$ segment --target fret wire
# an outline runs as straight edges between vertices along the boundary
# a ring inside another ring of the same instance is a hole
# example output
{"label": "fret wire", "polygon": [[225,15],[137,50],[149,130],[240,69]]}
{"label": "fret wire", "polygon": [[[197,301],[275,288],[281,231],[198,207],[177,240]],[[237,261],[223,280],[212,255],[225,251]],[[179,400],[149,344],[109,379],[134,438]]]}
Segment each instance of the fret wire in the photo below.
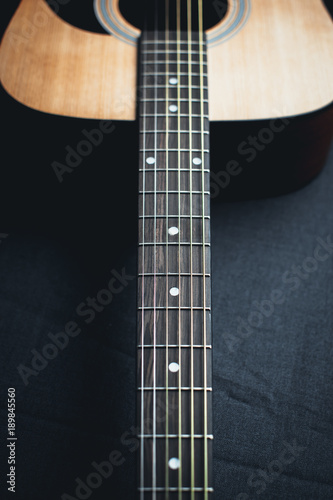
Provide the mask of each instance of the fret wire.
{"label": "fret wire", "polygon": [[[168,272],[167,274],[165,273],[156,273],[156,276],[162,276],[166,277],[171,276],[178,276],[178,273]],[[154,274],[152,273],[138,273],[138,275],[139,277],[144,276],[148,277],[150,276],[154,276]],[[193,273],[192,275],[196,277],[204,277],[202,273]],[[191,275],[190,273],[184,273],[184,271],[181,275],[181,277],[187,277]],[[205,277],[208,278],[206,277],[211,277],[211,274],[207,274],[206,272]]]}
{"label": "fret wire", "polygon": [[[188,44],[188,40],[184,41],[181,40],[178,42],[178,39],[173,41],[169,41],[169,44],[172,43],[176,44],[177,42],[177,46],[179,42],[179,44],[183,44],[187,45]],[[150,40],[142,40],[141,43],[144,44],[152,44],[153,42]],[[197,41],[193,41],[192,44],[203,45],[204,45],[204,42]],[[163,44],[166,42],[162,41],[158,41],[158,40],[154,42],[156,44]]]}
{"label": "fret wire", "polygon": [[[159,54],[172,54],[177,55],[177,51],[161,51],[157,50],[156,53]],[[200,51],[179,51],[180,54],[200,54]],[[155,53],[155,51],[146,50],[145,52],[148,53]]]}
{"label": "fret wire", "polygon": [[[158,72],[154,73],[148,72],[143,72],[142,75],[145,76],[155,77],[156,76],[166,76],[166,73],[164,72]],[[178,78],[179,77],[182,76],[188,76],[188,74],[184,72],[181,72],[177,73]],[[200,77],[200,73],[192,73],[192,76],[196,76]],[[207,77],[207,74],[206,74],[203,76]]]}
{"label": "fret wire", "polygon": [[[191,99],[191,100],[184,98],[179,98],[178,101],[178,103],[185,102],[192,102],[190,103],[196,102],[201,103],[201,99]],[[155,99],[148,98],[144,98],[140,100],[144,102],[150,102],[154,103],[155,101]],[[166,102],[166,100],[162,98],[156,98],[156,101],[161,102]],[[208,101],[207,99],[203,99],[203,103],[208,103]],[[155,117],[155,114],[154,115]]]}
{"label": "fret wire", "polygon": [[[139,435],[136,437],[141,437],[143,438],[150,439],[152,438],[152,434],[144,434],[143,436]],[[201,434],[196,434],[193,436],[197,439],[203,439],[205,435]],[[168,434],[167,437],[172,438],[178,438],[178,434]],[[156,437],[159,438],[164,438],[167,436],[164,434],[157,434]],[[182,438],[190,438],[191,436],[191,434],[182,434]],[[212,434],[208,434],[207,437],[207,439],[213,440],[213,436]]]}
{"label": "fret wire", "polygon": [[[191,56],[196,54],[200,55],[201,53],[205,58],[205,51],[195,50],[188,50],[190,51],[180,50],[179,52],[176,50],[155,50],[157,51],[149,50],[145,50],[146,55],[147,54],[154,54],[173,55],[177,57],[177,55],[182,54],[188,55],[190,54]],[[200,61],[192,61],[191,65],[192,64],[200,64]],[[181,64],[185,64],[186,63],[186,59],[184,60],[180,59]],[[166,58],[165,62],[174,63],[178,62],[176,61],[168,61]],[[159,64],[163,62],[163,61],[159,62],[157,63]],[[149,61],[152,62],[154,61]]]}
{"label": "fret wire", "polygon": [[[169,305],[168,310],[179,310],[179,311],[184,310],[188,310],[192,309],[190,307],[182,306],[181,307],[177,306],[170,306]],[[195,307],[194,305],[193,310],[202,310],[211,311],[211,307],[206,306],[205,308],[196,306]],[[139,306],[138,309],[141,310],[154,310],[154,307],[150,306],[143,306],[145,307]],[[166,308],[161,306],[157,306],[156,309],[157,310],[166,310]]]}
{"label": "fret wire", "polygon": [[[163,344],[156,344],[156,347],[161,348],[166,348],[164,347],[173,348],[179,348],[177,347],[186,348],[191,348],[191,344],[180,344],[182,345],[176,344],[167,344],[169,345]],[[153,348],[154,346],[153,344],[145,345],[140,345],[140,344],[136,347],[141,348]],[[205,346],[203,345],[193,345],[194,348],[204,348]],[[210,349],[213,347],[211,345],[207,345],[206,347]]]}
{"label": "fret wire", "polygon": [[[138,246],[155,246],[153,245],[160,246],[166,246],[166,243],[160,242],[162,243],[150,242],[142,242],[138,244],[140,245]],[[201,243],[193,243],[193,246],[200,246],[209,247],[212,245],[208,242],[204,242],[203,244]],[[180,245],[183,246],[191,246],[191,242],[181,242]],[[175,246],[177,245],[177,242],[171,242],[170,245]]]}
{"label": "fret wire", "polygon": [[[160,117],[165,117],[170,116],[162,113],[157,113],[157,116]],[[201,118],[201,114],[192,114],[192,119],[193,117],[200,118]],[[188,114],[181,113],[180,116],[181,117],[188,117]],[[156,115],[154,114],[147,114],[144,116],[149,117],[153,117]],[[208,120],[208,115],[204,115],[204,118]],[[143,114],[139,115],[142,116],[143,116]]]}
{"label": "fret wire", "polygon": [[[201,134],[201,131],[191,131],[183,130],[179,132],[182,134]],[[157,133],[166,133],[166,131],[164,130],[156,130]],[[170,133],[177,133],[177,130],[169,130]],[[208,131],[204,131],[205,136],[206,135],[209,135],[209,133]],[[139,133],[142,134],[143,134],[143,131],[140,130]],[[153,132],[146,132],[149,133],[155,133]],[[201,169],[200,170],[201,172]]]}
{"label": "fret wire", "polygon": [[[168,151],[171,152],[180,152],[178,153],[185,152],[192,152],[205,153],[209,153],[209,150],[207,149],[192,149],[192,151],[188,149],[178,148],[169,148]],[[162,148],[158,149],[156,149],[155,152],[166,152],[166,149]],[[140,152],[147,151],[145,152],[152,151],[151,149],[150,149],[139,149]]]}
{"label": "fret wire", "polygon": [[[141,74],[144,76],[168,76],[162,71],[157,72],[159,73],[153,73],[145,71]],[[187,76],[187,73],[177,73],[177,76]],[[199,76],[200,78],[200,73],[192,73],[192,76]],[[203,75],[206,77],[207,77],[207,75]]]}
{"label": "fret wire", "polygon": [[[160,89],[158,88],[169,89],[170,91],[171,87],[168,85],[157,85],[156,88]],[[173,87],[173,88],[177,88],[178,87],[186,89],[190,88],[189,87],[188,85],[180,85],[178,84]],[[192,85],[192,89],[198,89],[202,88],[200,86]],[[145,85],[146,88],[155,88],[155,86],[153,85]],[[208,90],[208,88],[207,86],[203,86],[204,90]],[[165,76],[169,76],[167,72]]]}
{"label": "fret wire", "polygon": [[[140,491],[149,492],[162,492],[166,491],[175,492],[191,492],[191,487],[180,487],[182,488],[176,487],[169,487],[167,491],[166,488],[161,487],[157,487],[154,489],[150,487],[145,487],[143,488],[139,488]],[[194,490],[196,492],[206,492],[211,493],[209,492],[214,492],[214,489],[210,487],[206,488],[202,487],[195,487]]]}
{"label": "fret wire", "polygon": [[[168,171],[170,172],[177,171],[178,173],[178,168],[169,168],[167,169],[169,170],[160,168],[156,170],[159,172],[164,172]],[[210,170],[206,169],[193,169],[192,168],[192,172],[200,172],[204,171],[206,173],[210,173]],[[146,168],[142,169],[139,169],[140,172],[150,172],[154,171],[154,169]],[[191,169],[189,169],[181,168],[181,172],[190,172],[191,170]],[[201,192],[200,193],[201,195]]]}
{"label": "fret wire", "polygon": [[[157,61],[156,64],[164,64],[168,63],[170,64],[174,64],[177,62],[175,61],[170,60],[167,60],[163,61]],[[194,61],[190,64],[195,65],[199,65],[199,62],[195,61]],[[149,61],[149,60],[145,63],[148,64],[150,64],[154,61]],[[181,61],[180,63],[185,65],[186,63],[186,61]],[[204,61],[203,65],[207,66],[207,63],[205,62]],[[177,55],[177,53],[174,54]],[[155,61],[154,64],[155,66]]]}
{"label": "fret wire", "polygon": [[[168,391],[180,391],[178,390],[185,391],[206,391],[211,392],[213,388],[209,387],[198,387],[188,386],[190,387],[176,386],[172,387],[168,386]],[[160,387],[154,386],[150,387],[144,386],[140,386],[136,389],[142,391],[152,391],[154,392],[159,391],[166,390],[166,387]]]}
{"label": "fret wire", "polygon": [[[169,218],[187,218],[190,219],[190,217],[189,215],[170,214],[169,213]],[[202,219],[202,215],[192,215],[192,218],[195,219]],[[164,215],[156,214],[156,217],[157,218],[166,218],[166,215]],[[146,218],[154,218],[155,216],[155,215],[153,215],[149,214],[144,217]],[[205,216],[206,219],[208,219],[211,217],[209,216]],[[139,216],[139,218],[142,218],[142,216]],[[177,216],[179,215],[179,217]]]}
{"label": "fret wire", "polygon": [[[147,216],[139,216],[139,219],[143,219],[145,218],[147,219],[154,218],[154,216],[149,215]],[[193,215],[192,218],[197,219],[202,219],[202,216],[200,215]],[[190,215],[179,215],[180,218],[190,218]],[[158,215],[157,213],[156,218],[166,218],[166,216],[164,215]],[[177,218],[177,215],[169,215],[170,218]],[[205,219],[210,219],[210,216],[204,216]]]}
{"label": "fret wire", "polygon": [[[181,194],[202,194],[202,192],[200,191],[190,191],[180,190]],[[157,193],[162,194],[175,194],[178,192],[174,190],[166,191],[168,190],[160,190],[162,191],[157,191]],[[139,191],[139,194],[144,194],[142,193],[148,194],[152,194],[155,192],[151,191]],[[204,191],[205,196],[211,194],[207,191]],[[168,214],[167,210],[166,211]],[[167,182],[167,179],[166,180]],[[166,198],[167,200],[167,197]]]}

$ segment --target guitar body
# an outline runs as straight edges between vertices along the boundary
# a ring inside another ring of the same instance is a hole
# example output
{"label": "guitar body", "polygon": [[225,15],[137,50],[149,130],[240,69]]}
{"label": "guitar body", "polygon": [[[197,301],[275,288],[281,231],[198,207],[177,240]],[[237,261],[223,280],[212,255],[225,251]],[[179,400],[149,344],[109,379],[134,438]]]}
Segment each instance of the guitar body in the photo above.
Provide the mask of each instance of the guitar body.
{"label": "guitar body", "polygon": [[[316,176],[324,164],[333,132],[333,111],[331,106],[333,91],[333,32],[331,19],[321,0],[285,0],[277,2],[261,0],[244,1],[232,0],[223,19],[215,26],[207,31],[207,42],[212,156],[212,169],[216,176],[212,197],[222,194],[223,199],[278,194],[300,187]],[[44,0],[22,0],[3,38],[0,55],[0,73],[3,86],[10,95],[23,104],[40,111],[67,116],[98,119],[134,120],[136,116],[138,45],[140,30],[130,25],[121,14],[117,0],[110,1],[113,11],[106,20],[100,15],[101,20],[114,36],[92,33],[73,27],[56,15]],[[236,172],[246,172],[242,175],[228,174],[228,163],[233,160],[237,163]],[[229,137],[224,146],[222,159],[218,149],[222,137]],[[284,123],[272,122],[271,119],[293,117]],[[113,20],[117,29],[107,27]],[[222,8],[217,1],[217,11]]]}
{"label": "guitar body", "polygon": [[[207,31],[210,121],[256,120],[299,115],[319,110],[331,104],[333,91],[333,58],[331,48],[333,44],[332,21],[321,0],[284,0],[277,2],[261,0],[233,0],[228,3],[228,11],[219,24]],[[0,70],[2,84],[9,94],[25,105],[44,112],[76,117],[102,119],[134,120],[136,115],[137,55],[137,40],[141,32],[127,23],[120,12],[117,0],[110,2],[115,8],[114,19],[126,35],[111,36],[90,33],[71,26],[56,15],[44,0],[22,0],[4,36],[1,49]],[[127,30],[132,34],[126,38]],[[86,99],[93,94],[94,99]]]}

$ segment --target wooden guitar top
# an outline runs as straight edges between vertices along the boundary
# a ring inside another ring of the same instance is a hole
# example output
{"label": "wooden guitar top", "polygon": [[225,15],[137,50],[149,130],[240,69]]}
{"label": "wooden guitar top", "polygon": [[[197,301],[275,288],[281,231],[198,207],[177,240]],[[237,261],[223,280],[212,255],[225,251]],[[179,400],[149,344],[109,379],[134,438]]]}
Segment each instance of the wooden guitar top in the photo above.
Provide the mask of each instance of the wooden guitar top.
{"label": "wooden guitar top", "polygon": [[[333,27],[331,19],[321,0],[229,0],[227,14],[218,25],[208,31],[208,70],[210,113],[210,120],[238,120],[259,119],[302,114],[323,108],[332,102],[333,88]],[[9,94],[24,105],[44,112],[75,117],[102,119],[133,120],[136,116],[137,54],[137,40],[141,32],[130,25],[121,17],[117,0],[111,0],[119,23],[132,33],[134,42],[130,43],[115,36],[91,33],[74,27],[60,19],[48,6],[44,0],[22,0],[3,38],[0,55],[0,73],[2,84]]]}

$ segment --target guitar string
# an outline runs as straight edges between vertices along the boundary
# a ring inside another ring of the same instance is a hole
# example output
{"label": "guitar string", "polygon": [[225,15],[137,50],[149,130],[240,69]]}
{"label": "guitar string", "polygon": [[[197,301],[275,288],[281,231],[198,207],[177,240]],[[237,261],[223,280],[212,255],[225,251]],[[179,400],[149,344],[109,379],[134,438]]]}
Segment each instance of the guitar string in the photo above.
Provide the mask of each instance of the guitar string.
{"label": "guitar string", "polygon": [[[156,500],[156,422],[156,343],[156,315],[157,285],[156,267],[157,263],[156,250],[157,214],[157,111],[157,91],[156,76],[155,79],[155,84],[154,95],[155,99],[154,106],[154,156],[155,160],[154,165],[154,293],[153,297],[154,312],[153,341],[154,346],[153,351],[153,448],[152,465],[153,469],[152,488],[152,500]],[[157,59],[158,37],[158,0],[155,0],[154,29],[154,72],[157,73]]]}
{"label": "guitar string", "polygon": [[182,291],[180,287],[181,264],[180,225],[181,220],[180,216],[181,210],[181,195],[180,191],[181,179],[181,159],[180,142],[181,136],[180,132],[181,120],[180,116],[181,112],[180,108],[181,104],[180,86],[181,78],[180,74],[181,70],[180,63],[180,48],[181,26],[181,11],[180,0],[177,0],[177,81],[178,122],[178,226],[179,230],[178,235],[178,279],[179,287],[178,304],[179,308],[178,313],[178,337],[179,341],[178,362],[179,366],[178,377],[178,406],[179,410],[178,419],[178,458],[179,462],[178,475],[178,500],[182,500],[182,399],[181,384],[182,376],[181,353],[182,352],[181,347],[182,343],[181,336],[181,304],[180,299]]}
{"label": "guitar string", "polygon": [[206,280],[205,261],[206,257],[205,252],[205,190],[204,191],[205,172],[204,133],[204,108],[203,79],[203,21],[202,0],[198,0],[198,6],[200,53],[199,57],[200,61],[200,82],[201,104],[201,138],[202,160],[202,239],[203,243],[202,252],[203,280],[203,301],[204,309],[203,316],[204,344],[204,360],[203,364],[204,374],[204,500],[208,500],[208,432],[207,428],[208,424],[207,405],[207,335],[206,312]]}
{"label": "guitar string", "polygon": [[[143,162],[142,169],[142,180],[143,184],[142,191],[143,189],[142,200],[142,251],[142,274],[141,281],[142,285],[141,296],[142,311],[141,316],[141,346],[145,345],[144,335],[145,331],[145,311],[144,307],[145,285],[145,205],[145,187],[146,175],[145,171],[146,165],[146,120],[147,102],[144,98],[143,107],[143,147],[142,158]],[[144,369],[145,349],[143,346],[141,349],[141,423],[140,452],[140,483],[141,489],[140,496],[140,500],[144,500],[144,436],[145,432],[144,423],[144,415],[145,417],[144,408]],[[144,50],[143,61],[144,73],[146,69],[147,59],[147,55]],[[147,90],[145,85],[143,83],[143,92],[145,99],[147,96]],[[147,78],[143,75],[142,82]]]}
{"label": "guitar string", "polygon": [[[169,62],[167,59],[166,68],[166,106],[165,110],[166,118],[166,185],[166,243],[167,241],[166,250],[166,259],[165,257],[166,265],[166,367],[166,400],[165,409],[166,413],[165,436],[165,476],[166,496],[165,500],[169,500],[169,468],[168,464],[169,458],[169,439],[168,435],[169,431],[169,400],[168,402],[169,394],[168,390],[169,384],[169,353],[168,349],[169,341],[169,332],[168,330],[169,326],[168,317],[169,313],[168,308],[168,294],[169,286],[168,271],[169,273],[168,264],[169,257],[168,246],[169,240],[168,227],[169,223],[168,218],[169,207],[168,200],[169,180],[168,178],[169,174],[168,170],[169,166],[169,154],[168,150],[169,146],[169,109],[168,111],[169,103]],[[169,0],[165,0],[165,43],[167,51],[169,51]]]}
{"label": "guitar string", "polygon": [[[190,414],[191,456],[191,500],[194,500],[195,496],[195,461],[194,438],[194,370],[193,347],[194,343],[193,320],[193,242],[192,233],[193,229],[192,208],[193,199],[192,192],[192,155],[190,152],[189,163],[190,191],[190,309],[190,337],[191,350],[190,354],[191,358],[190,363],[190,382],[191,392],[190,397],[191,401],[190,406],[191,416]],[[191,0],[187,0],[187,27],[188,49],[188,83],[189,119],[189,150],[192,151],[192,67],[191,69],[192,59],[191,53],[192,45],[192,36],[191,32],[192,28],[192,12],[191,14],[192,5]]]}

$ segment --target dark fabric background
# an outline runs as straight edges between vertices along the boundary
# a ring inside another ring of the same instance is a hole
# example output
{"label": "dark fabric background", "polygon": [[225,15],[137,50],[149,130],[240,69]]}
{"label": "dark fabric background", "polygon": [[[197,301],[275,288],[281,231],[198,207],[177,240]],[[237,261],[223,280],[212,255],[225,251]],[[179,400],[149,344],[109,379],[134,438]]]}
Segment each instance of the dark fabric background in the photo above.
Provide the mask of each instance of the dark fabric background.
{"label": "dark fabric background", "polygon": [[[332,258],[318,264],[318,268],[293,291],[281,280],[284,273],[313,255],[317,237],[332,235],[332,213],[333,153],[323,173],[303,190],[279,198],[233,203],[214,203],[212,207],[214,371],[215,471],[216,499],[329,499],[333,497],[332,472],[332,306],[333,301]],[[121,442],[121,436],[135,424],[135,285],[132,281],[93,322],[36,376],[29,377],[29,385],[25,387],[16,369],[20,363],[30,366],[33,347],[39,351],[49,342],[47,334],[61,331],[69,320],[77,320],[81,327],[84,323],[73,311],[89,295],[94,296],[99,288],[93,287],[73,251],[64,243],[45,237],[14,232],[2,241],[0,249],[1,313],[1,414],[5,430],[5,396],[7,386],[17,389],[17,498],[33,500],[59,499],[64,492],[74,495],[75,478],[84,480],[93,470],[91,463],[106,460],[112,450],[119,450],[126,459],[91,497],[99,499],[132,499],[135,491],[135,452]],[[247,319],[257,301],[268,300],[273,289],[282,289],[285,299],[263,323],[243,338],[237,334],[238,318]],[[248,480],[259,469],[267,470],[285,448],[285,441],[296,448],[297,457],[277,475],[269,468],[267,476],[255,477],[249,487]],[[134,240],[119,259],[110,263],[110,270],[125,267],[127,274],[135,275],[136,248]],[[109,270],[104,276],[105,284],[110,278]],[[236,496],[244,491],[248,496]]]}
{"label": "dark fabric background", "polygon": [[[0,208],[0,337],[1,497],[22,500],[60,500],[65,493],[75,498],[76,477],[84,481],[94,470],[92,463],[106,461],[113,450],[121,452],[124,462],[88,497],[95,500],[129,500],[135,497],[136,468],[132,442],[127,439],[135,424],[135,401],[136,289],[134,278],[88,326],[75,311],[80,303],[106,286],[114,269],[132,276],[136,275],[136,221],[137,124],[118,123],[115,132],[59,184],[51,167],[52,160],[63,161],[66,145],[74,146],[83,138],[82,130],[97,127],[96,122],[53,117],[24,108],[1,92],[6,119],[3,135],[3,158],[0,176],[1,191]],[[333,454],[332,333],[333,275],[332,255],[305,278],[285,282],[296,275],[292,266],[310,265],[319,239],[333,238],[332,188],[333,184],[333,153],[332,149],[323,172],[302,190],[270,199],[224,202],[223,193],[212,201],[212,253],[214,364],[214,473],[216,500],[328,500],[333,498]],[[31,366],[33,348],[39,352],[50,342],[48,334],[62,332],[69,321],[77,321],[82,331],[25,386],[17,370],[18,365]],[[15,387],[17,395],[17,491],[15,496],[6,492],[6,396],[8,387]],[[257,309],[255,302],[264,302],[267,308],[260,327],[249,326]],[[282,304],[268,305],[273,290],[281,290]],[[248,326],[237,332],[240,321]]]}

